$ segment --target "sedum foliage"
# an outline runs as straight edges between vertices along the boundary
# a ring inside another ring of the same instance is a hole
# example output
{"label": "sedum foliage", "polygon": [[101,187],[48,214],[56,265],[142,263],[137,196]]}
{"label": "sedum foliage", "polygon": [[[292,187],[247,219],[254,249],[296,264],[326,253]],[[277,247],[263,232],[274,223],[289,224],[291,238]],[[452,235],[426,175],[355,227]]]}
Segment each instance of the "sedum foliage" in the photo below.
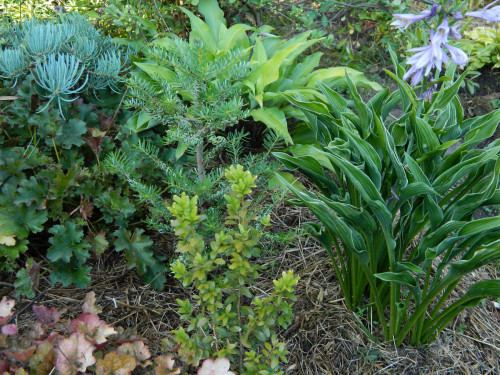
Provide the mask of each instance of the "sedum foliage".
{"label": "sedum foliage", "polygon": [[75,95],[84,92],[91,92],[95,94],[99,91],[109,88],[116,91],[116,84],[121,81],[120,75],[123,67],[123,59],[120,50],[112,43],[110,38],[102,36],[85,17],[75,13],[64,13],[56,19],[43,21],[33,18],[14,23],[5,22],[1,25],[2,31],[0,58],[0,77],[15,86],[19,80],[32,73],[40,96],[48,100],[39,111],[43,111],[55,100],[63,118],[63,103],[72,101],[76,99]]}
{"label": "sedum foliage", "polygon": [[292,271],[284,272],[280,279],[274,281],[274,290],[265,296],[257,296],[251,288],[259,274],[259,266],[251,261],[259,255],[258,245],[261,234],[253,225],[258,219],[262,225],[269,225],[269,216],[258,218],[251,214],[249,209],[251,202],[248,198],[255,186],[255,177],[239,165],[225,170],[225,176],[231,185],[231,191],[224,196],[227,207],[227,214],[224,226],[208,245],[198,229],[206,218],[198,213],[197,197],[190,198],[184,194],[174,197],[174,203],[168,207],[174,217],[172,224],[179,239],[175,250],[181,255],[171,266],[174,276],[180,280],[184,286],[193,288],[192,300],[178,300],[179,312],[190,323],[186,331],[182,326],[174,332],[181,346],[179,353],[196,364],[200,358],[228,356],[239,363],[239,374],[279,374],[279,364],[286,361],[285,345],[276,339],[276,330],[278,326],[286,328],[292,320],[291,304],[285,300],[296,300],[293,291],[298,279]]}
{"label": "sedum foliage", "polygon": [[[354,84],[348,82],[353,100],[351,106],[342,96],[324,85],[320,85],[324,100],[312,102],[298,96],[290,96],[289,100],[303,110],[309,121],[299,144],[290,149],[291,154],[275,153],[288,169],[302,171],[319,190],[315,193],[280,179],[298,198],[295,203],[309,207],[321,222],[307,224],[308,231],[321,242],[330,256],[348,307],[354,311],[367,313],[363,317],[369,322],[377,321],[384,341],[393,341],[398,346],[407,340],[413,345],[430,343],[462,310],[476,305],[485,297],[500,297],[500,280],[483,280],[471,284],[466,293],[455,299],[451,298],[456,286],[469,274],[500,259],[500,216],[475,219],[475,214],[483,207],[500,203],[500,141],[496,140],[484,147],[477,146],[494,133],[500,120],[500,110],[480,117],[465,119],[457,92],[467,72],[453,82],[455,68],[452,63],[445,72],[449,80],[428,102],[418,101],[414,92],[401,78],[404,72],[393,54],[397,75],[388,72],[400,86],[394,93],[384,90],[366,102],[361,99]],[[391,121],[390,113],[399,104],[403,109],[403,114]],[[375,341],[375,333],[366,331]]]}

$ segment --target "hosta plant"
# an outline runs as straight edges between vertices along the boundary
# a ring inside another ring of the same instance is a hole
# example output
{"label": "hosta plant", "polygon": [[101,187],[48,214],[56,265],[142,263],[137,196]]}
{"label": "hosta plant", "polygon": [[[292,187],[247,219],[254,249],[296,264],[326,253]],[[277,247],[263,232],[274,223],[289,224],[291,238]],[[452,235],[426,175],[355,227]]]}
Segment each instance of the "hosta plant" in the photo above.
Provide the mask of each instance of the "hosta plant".
{"label": "hosta plant", "polygon": [[[465,293],[456,298],[453,294],[456,287],[465,277],[471,279],[474,271],[500,259],[500,216],[475,219],[475,214],[483,207],[500,203],[500,141],[496,140],[485,146],[478,145],[493,134],[500,120],[500,110],[475,118],[465,119],[457,92],[466,72],[453,82],[454,67],[451,63],[446,72],[447,80],[430,101],[419,101],[410,86],[401,79],[405,70],[395,62],[397,75],[388,72],[400,86],[394,93],[385,88],[367,102],[363,101],[348,78],[352,101],[348,101],[325,85],[319,84],[326,101],[310,101],[298,96],[288,96],[288,100],[302,110],[309,120],[301,138],[303,143],[290,147],[290,153],[275,153],[288,169],[302,171],[317,188],[317,193],[280,179],[296,196],[294,203],[309,207],[321,222],[306,225],[308,231],[322,243],[328,253],[345,298],[346,305],[365,322],[366,331],[374,340],[379,333],[385,341],[393,340],[398,347],[405,341],[415,345],[429,343],[464,309],[478,304],[484,297],[500,297],[500,280],[484,280],[473,282]],[[403,110],[400,116],[391,111],[398,106]],[[378,327],[377,331],[369,332],[367,327]]]}
{"label": "hosta plant", "polygon": [[256,178],[239,166],[226,169],[225,176],[231,184],[231,191],[224,196],[227,206],[227,215],[224,228],[218,232],[210,243],[199,234],[199,228],[206,216],[198,213],[197,197],[175,196],[173,204],[169,208],[175,219],[172,224],[179,239],[175,250],[181,254],[171,266],[174,276],[193,290],[192,299],[178,300],[180,315],[189,322],[187,329],[181,327],[174,332],[180,345],[179,355],[196,364],[200,358],[213,357],[228,357],[239,364],[239,374],[280,374],[280,362],[286,362],[285,344],[277,340],[276,333],[278,327],[286,328],[292,320],[291,304],[287,300],[296,300],[293,291],[298,279],[292,271],[284,272],[281,278],[274,281],[274,290],[263,295],[252,288],[259,273],[259,266],[252,260],[260,254],[258,247],[261,231],[255,227],[257,219],[264,226],[269,224],[269,216],[258,218],[251,214],[249,198]]}

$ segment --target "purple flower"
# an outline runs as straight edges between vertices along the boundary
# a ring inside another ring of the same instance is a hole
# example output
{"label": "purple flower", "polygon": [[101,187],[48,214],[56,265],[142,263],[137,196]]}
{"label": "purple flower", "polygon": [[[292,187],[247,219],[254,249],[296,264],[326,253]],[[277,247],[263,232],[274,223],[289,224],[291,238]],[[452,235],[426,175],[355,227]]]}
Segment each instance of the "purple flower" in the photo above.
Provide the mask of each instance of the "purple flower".
{"label": "purple flower", "polygon": [[482,11],[478,11],[468,12],[464,15],[466,16],[475,17],[483,19],[489,22],[500,22],[500,5],[492,8],[489,8],[493,5],[498,2],[498,0],[494,2],[485,7]]}
{"label": "purple flower", "polygon": [[457,26],[454,26],[450,28],[449,35],[455,39],[461,39],[462,36],[458,30]]}
{"label": "purple flower", "polygon": [[431,34],[431,45],[433,45],[436,47],[440,47],[440,46],[448,41],[448,36],[450,32],[450,28],[448,24],[447,18],[445,17],[443,21],[439,26],[436,31],[434,35]]}
{"label": "purple flower", "polygon": [[408,52],[419,52],[408,59],[406,64],[411,64],[412,66],[402,78],[405,80],[412,76],[412,86],[416,86],[424,76],[428,76],[432,69],[435,68],[439,71],[441,71],[443,61],[446,62],[449,60],[442,50],[441,46],[432,43],[425,47],[414,48],[409,50]]}
{"label": "purple flower", "polygon": [[406,29],[412,24],[421,20],[428,19],[432,17],[432,11],[430,10],[425,10],[418,14],[395,14],[393,15],[396,20],[391,23],[392,26],[395,26],[400,29]]}
{"label": "purple flower", "polygon": [[423,100],[432,101],[434,91],[437,89],[437,85],[432,85],[432,86],[428,88],[418,100]]}
{"label": "purple flower", "polygon": [[459,48],[455,47],[452,46],[444,42],[444,46],[448,51],[450,53],[451,59],[455,64],[459,66],[463,66],[467,64],[469,58],[465,52]]}

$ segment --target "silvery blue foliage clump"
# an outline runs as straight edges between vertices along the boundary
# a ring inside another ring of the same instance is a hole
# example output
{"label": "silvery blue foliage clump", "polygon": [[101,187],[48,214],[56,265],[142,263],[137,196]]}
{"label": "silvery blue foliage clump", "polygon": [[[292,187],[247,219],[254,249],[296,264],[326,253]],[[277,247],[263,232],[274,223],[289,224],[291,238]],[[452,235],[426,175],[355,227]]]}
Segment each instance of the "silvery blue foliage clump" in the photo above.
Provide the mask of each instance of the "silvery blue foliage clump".
{"label": "silvery blue foliage clump", "polygon": [[[395,21],[390,24],[402,30],[406,29],[411,25],[421,21],[430,28],[430,43],[422,47],[413,48],[407,51],[416,53],[406,61],[411,66],[404,76],[405,81],[411,79],[411,86],[417,86],[433,72],[441,72],[442,66],[447,64],[451,61],[459,66],[465,66],[469,59],[466,53],[459,48],[450,44],[452,40],[462,39],[457,23],[466,16],[480,18],[489,22],[500,22],[500,6],[494,6],[498,1],[487,6],[481,11],[466,12],[465,8],[467,5],[467,1],[449,0],[432,1],[424,0],[419,1],[428,4],[430,9],[423,10],[420,14],[394,14]],[[434,89],[433,84],[424,94],[422,98],[429,97]]]}
{"label": "silvery blue foliage clump", "polygon": [[6,84],[15,86],[19,80],[31,74],[40,90],[42,96],[48,100],[39,111],[45,110],[53,102],[57,102],[62,116],[61,102],[71,102],[77,98],[77,94],[84,91],[94,93],[109,88],[114,92],[118,91],[117,83],[121,82],[120,74],[123,70],[126,58],[112,42],[110,38],[101,35],[85,17],[76,13],[61,13],[57,19],[44,21],[34,18],[17,23],[0,25],[0,77],[4,79]]}

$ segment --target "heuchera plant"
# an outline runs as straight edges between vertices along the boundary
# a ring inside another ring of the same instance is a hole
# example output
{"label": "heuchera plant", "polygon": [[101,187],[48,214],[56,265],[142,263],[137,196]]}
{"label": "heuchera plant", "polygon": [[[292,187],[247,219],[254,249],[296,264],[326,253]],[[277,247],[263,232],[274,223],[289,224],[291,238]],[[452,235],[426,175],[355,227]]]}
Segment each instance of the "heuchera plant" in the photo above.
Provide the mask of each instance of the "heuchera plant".
{"label": "heuchera plant", "polygon": [[[200,358],[227,356],[239,364],[239,374],[282,374],[278,370],[281,361],[286,362],[285,344],[276,339],[276,326],[286,328],[292,319],[291,305],[285,299],[296,300],[293,291],[298,279],[292,271],[284,272],[280,279],[274,281],[274,290],[266,296],[256,297],[251,287],[259,275],[259,266],[250,260],[259,255],[258,243],[262,232],[253,225],[259,219],[250,212],[250,200],[246,199],[251,193],[256,177],[239,165],[225,170],[225,176],[232,185],[229,193],[224,196],[227,203],[226,227],[215,235],[215,239],[208,244],[198,232],[199,228],[205,217],[198,214],[197,197],[190,198],[184,194],[174,197],[174,203],[168,208],[176,219],[171,222],[179,239],[176,249],[181,255],[171,267],[174,274],[186,287],[190,286],[194,288],[191,300],[177,300],[181,316],[190,322],[187,331],[182,327],[174,332],[180,345],[179,354],[187,361],[197,364]],[[269,226],[269,216],[260,219],[260,225]]]}
{"label": "heuchera plant", "polygon": [[[62,375],[73,375],[79,373],[94,373],[98,375],[107,375],[112,374],[129,375],[136,369],[142,374],[161,375],[179,375],[183,368],[173,353],[158,356],[153,359],[147,345],[131,331],[125,331],[120,327],[115,329],[99,318],[100,308],[95,305],[95,292],[89,292],[82,307],[83,313],[73,321],[61,320],[61,313],[54,308],[48,308],[44,306],[32,306],[36,321],[27,332],[19,333],[16,324],[10,323],[14,318],[15,300],[4,297],[0,302],[0,373],[21,375],[28,374],[45,375],[55,373]],[[228,357],[215,360],[205,359],[197,374],[235,375],[229,371],[230,363]]]}

